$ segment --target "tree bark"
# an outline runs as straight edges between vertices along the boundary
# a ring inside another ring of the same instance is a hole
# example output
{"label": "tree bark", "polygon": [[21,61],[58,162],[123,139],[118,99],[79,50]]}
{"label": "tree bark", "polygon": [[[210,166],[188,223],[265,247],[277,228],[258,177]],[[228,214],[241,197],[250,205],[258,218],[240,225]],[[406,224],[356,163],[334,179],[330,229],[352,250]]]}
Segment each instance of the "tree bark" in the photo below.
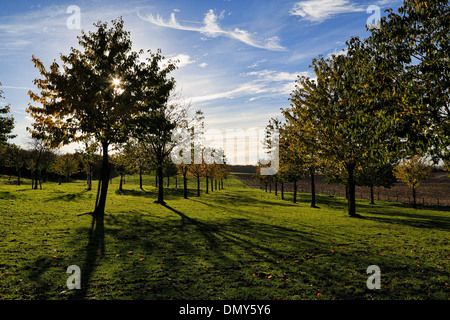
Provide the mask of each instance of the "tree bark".
{"label": "tree bark", "polygon": [[348,212],[350,216],[356,216],[356,212],[355,191],[355,186],[354,173],[355,163],[350,163],[346,165],[348,176],[348,183],[347,181],[348,188]]}
{"label": "tree bark", "polygon": [[416,201],[416,194],[415,187],[413,184],[412,188],[413,200],[413,208],[417,209],[415,208],[417,208]]}
{"label": "tree bark", "polygon": [[183,182],[184,194],[184,198],[186,199],[188,198],[187,193],[187,179],[186,175],[187,173],[186,171],[183,175]]}
{"label": "tree bark", "polygon": [[123,191],[123,176],[121,173],[120,177],[119,190],[119,191]]}
{"label": "tree bark", "polygon": [[142,178],[143,171],[141,166],[139,169],[139,179],[140,189],[143,190],[143,176]]}
{"label": "tree bark", "polygon": [[208,177],[206,177],[206,194],[209,194],[209,190]]}
{"label": "tree bark", "polygon": [[98,204],[95,209],[93,215],[99,217],[103,217],[105,212],[106,201],[108,189],[110,175],[109,158],[108,151],[109,143],[102,143],[102,157],[101,176],[100,181],[101,179],[101,186],[100,195],[98,200]]}
{"label": "tree bark", "polygon": [[162,166],[158,166],[157,168],[158,184],[158,198],[156,202],[157,203],[164,204],[164,195],[163,176],[163,170]]}
{"label": "tree bark", "polygon": [[374,201],[374,193],[373,186],[370,186],[370,192],[371,200],[370,204],[375,204]]}
{"label": "tree bark", "polygon": [[312,166],[310,167],[311,189],[311,206],[312,208],[316,208],[316,202],[315,185],[315,170],[314,166]]}
{"label": "tree bark", "polygon": [[294,196],[293,203],[296,203],[297,201],[297,180],[295,180],[294,183]]}
{"label": "tree bark", "polygon": [[201,177],[197,176],[197,196],[200,196],[200,178]]}
{"label": "tree bark", "polygon": [[285,182],[281,181],[281,199],[284,200],[284,183]]}

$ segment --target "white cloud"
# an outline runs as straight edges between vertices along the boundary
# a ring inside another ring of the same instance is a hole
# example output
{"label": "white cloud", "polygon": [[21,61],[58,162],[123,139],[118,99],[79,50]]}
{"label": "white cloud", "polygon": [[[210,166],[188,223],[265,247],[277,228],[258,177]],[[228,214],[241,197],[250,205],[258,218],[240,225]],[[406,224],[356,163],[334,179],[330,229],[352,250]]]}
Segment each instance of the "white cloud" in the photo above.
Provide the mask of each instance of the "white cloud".
{"label": "white cloud", "polygon": [[204,63],[200,63],[199,66],[199,67],[204,68],[208,65],[207,63],[203,62]]}
{"label": "white cloud", "polygon": [[194,25],[181,25],[177,20],[173,12],[169,21],[165,21],[159,14],[155,17],[150,14],[143,18],[138,12],[140,18],[153,24],[162,27],[166,27],[179,30],[199,32],[205,36],[211,38],[215,38],[220,36],[224,36],[230,38],[240,41],[248,45],[253,47],[276,51],[281,51],[286,49],[279,44],[280,39],[275,36],[262,41],[253,38],[255,37],[247,31],[236,28],[232,30],[225,30],[218,24],[218,20],[224,19],[224,10],[218,16],[211,8],[205,15],[202,26],[198,26],[198,22]]}
{"label": "white cloud", "polygon": [[195,96],[187,99],[193,104],[207,102],[222,99],[244,98],[249,102],[264,98],[272,98],[282,96],[289,96],[289,95],[295,87],[295,82],[298,76],[301,75],[310,76],[310,72],[296,72],[292,73],[286,72],[281,72],[273,70],[260,70],[241,74],[242,77],[247,78],[251,78],[251,80],[238,86],[235,88],[230,90],[199,96]]}
{"label": "white cloud", "polygon": [[194,63],[196,61],[191,60],[191,58],[189,55],[185,54],[178,54],[174,56],[169,56],[169,60],[176,62],[177,63],[175,63],[178,68],[181,68],[187,65]]}
{"label": "white cloud", "polygon": [[307,0],[295,3],[294,7],[291,9],[290,14],[295,16],[299,16],[309,21],[316,22],[322,22],[338,14],[344,13],[365,11],[367,9],[360,6],[357,6],[351,3],[347,0]]}

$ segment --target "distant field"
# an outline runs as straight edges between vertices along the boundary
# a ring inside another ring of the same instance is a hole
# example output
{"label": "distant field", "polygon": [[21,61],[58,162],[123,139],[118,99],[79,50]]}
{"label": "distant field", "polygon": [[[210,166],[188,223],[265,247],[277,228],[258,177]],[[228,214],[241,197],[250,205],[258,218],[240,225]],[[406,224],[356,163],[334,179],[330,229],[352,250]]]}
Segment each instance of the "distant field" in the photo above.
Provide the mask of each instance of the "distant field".
{"label": "distant field", "polygon": [[[104,224],[94,224],[91,215],[83,214],[92,210],[96,191],[86,191],[84,182],[43,184],[43,190],[32,190],[29,183],[21,186],[8,183],[7,177],[0,178],[0,299],[98,299],[253,299],[284,300],[307,299],[449,299],[449,278],[450,212],[446,209],[427,208],[418,210],[396,203],[377,201],[377,205],[369,205],[366,200],[357,200],[357,211],[363,218],[352,218],[347,215],[345,197],[318,195],[318,209],[309,208],[309,194],[300,194],[298,204],[292,204],[292,193],[286,193],[286,200],[247,185],[233,176],[225,181],[225,189],[205,195],[203,183],[201,197],[195,197],[195,182],[189,181],[190,199],[182,199],[182,188],[175,189],[173,179],[167,191],[167,206],[155,204],[156,194],[153,177],[144,177],[144,191],[139,189],[137,177],[127,177],[123,192],[118,192],[118,179],[114,179],[109,191]],[[80,290],[68,290],[66,283],[69,274],[65,273],[70,264],[79,266],[82,274]],[[381,289],[369,290],[366,285],[368,275],[366,269],[375,264],[381,269]]]}
{"label": "distant field", "polygon": [[[417,189],[417,202],[419,205],[432,206],[437,206],[450,207],[450,179],[447,172],[433,172],[431,177],[421,183]],[[411,189],[404,183],[398,182],[392,188],[374,187],[374,197],[375,201],[381,200],[405,203],[413,203]],[[345,186],[337,184],[328,184],[324,182],[323,176],[317,175],[315,179],[316,192],[326,195],[335,195],[345,197]],[[239,174],[237,177],[244,182],[249,185],[256,188],[261,188],[259,183],[255,182],[252,174],[240,173],[232,173]],[[357,186],[356,189],[356,197],[362,199],[370,199],[370,188]],[[297,184],[299,192],[310,193],[310,183],[308,177],[299,181]],[[293,188],[291,183],[285,183],[285,190],[293,192]],[[272,192],[274,192],[274,186],[272,186]]]}

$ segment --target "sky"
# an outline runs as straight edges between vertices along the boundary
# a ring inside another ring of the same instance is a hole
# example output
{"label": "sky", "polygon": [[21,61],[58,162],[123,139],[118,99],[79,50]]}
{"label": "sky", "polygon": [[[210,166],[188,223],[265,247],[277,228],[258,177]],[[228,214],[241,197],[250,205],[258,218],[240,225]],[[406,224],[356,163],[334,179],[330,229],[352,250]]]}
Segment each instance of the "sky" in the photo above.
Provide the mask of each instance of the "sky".
{"label": "sky", "polygon": [[[93,24],[99,21],[108,22],[119,17],[123,17],[125,29],[130,32],[134,50],[160,50],[167,59],[179,60],[178,69],[172,73],[182,98],[191,105],[192,110],[200,109],[204,112],[208,138],[213,145],[224,148],[230,164],[251,164],[264,157],[259,145],[260,134],[271,118],[281,118],[281,110],[290,106],[289,98],[298,76],[315,77],[310,67],[313,58],[340,53],[346,47],[345,42],[353,36],[364,38],[368,36],[365,24],[374,22],[378,8],[382,17],[387,8],[397,9],[403,1],[391,0],[355,1],[351,0],[319,0],[291,1],[269,0],[219,0],[197,1],[145,0],[127,1],[105,0],[83,1],[17,1],[3,1],[0,5],[0,80],[5,99],[0,100],[0,105],[10,104],[12,114],[16,120],[14,133],[18,136],[10,142],[26,147],[31,135],[26,130],[34,120],[24,111],[31,102],[27,93],[31,90],[37,92],[32,80],[41,77],[31,61],[32,55],[42,60],[47,67],[62,54],[67,54],[71,47],[78,47],[77,36],[81,34],[81,30],[95,30]],[[78,147],[71,144],[61,150],[70,153]],[[233,148],[226,148],[229,141],[241,141]]]}

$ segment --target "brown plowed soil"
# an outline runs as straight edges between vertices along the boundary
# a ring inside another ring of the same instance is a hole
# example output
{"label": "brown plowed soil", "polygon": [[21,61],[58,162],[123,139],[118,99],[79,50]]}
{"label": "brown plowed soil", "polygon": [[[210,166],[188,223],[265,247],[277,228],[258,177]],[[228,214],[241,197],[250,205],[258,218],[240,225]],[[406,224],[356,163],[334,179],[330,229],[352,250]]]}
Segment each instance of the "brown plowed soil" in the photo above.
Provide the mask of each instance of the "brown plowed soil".
{"label": "brown plowed soil", "polygon": [[[433,206],[445,206],[450,207],[450,178],[446,172],[436,172],[432,173],[431,178],[422,182],[416,189],[416,200],[418,205]],[[392,201],[404,203],[413,203],[411,188],[404,183],[396,183],[393,187],[389,188],[377,187],[374,188],[374,200]],[[316,194],[335,195],[345,197],[345,186],[338,184],[326,184],[322,175],[315,175]],[[256,182],[252,174],[235,174],[234,176],[250,186],[257,188],[265,188],[260,183]],[[360,199],[366,199],[370,200],[370,188],[357,186],[356,189],[356,197]],[[310,193],[310,180],[306,178],[297,182],[298,190],[299,193]],[[293,192],[293,187],[291,183],[285,183],[285,192]],[[272,183],[272,193],[275,186]]]}

